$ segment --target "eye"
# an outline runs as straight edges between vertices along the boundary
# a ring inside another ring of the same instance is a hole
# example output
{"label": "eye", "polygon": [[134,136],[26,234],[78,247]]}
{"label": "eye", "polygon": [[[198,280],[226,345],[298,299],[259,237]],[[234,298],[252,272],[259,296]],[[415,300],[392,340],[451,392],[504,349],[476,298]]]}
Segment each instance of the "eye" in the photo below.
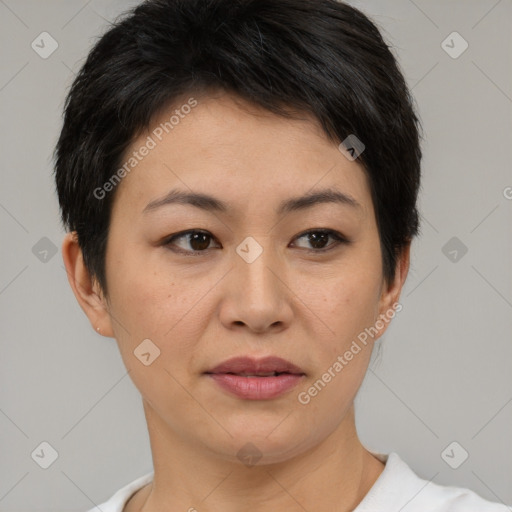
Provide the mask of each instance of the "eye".
{"label": "eye", "polygon": [[206,231],[198,230],[190,230],[184,232],[178,233],[166,239],[163,243],[163,245],[168,246],[178,245],[176,241],[182,241],[181,247],[177,249],[171,249],[176,251],[193,255],[200,255],[201,252],[206,252],[209,248],[210,243],[215,237]]}
{"label": "eye", "polygon": [[[214,237],[209,232],[201,230],[190,230],[175,234],[165,239],[162,245],[170,247],[173,251],[190,255],[199,256],[203,253],[211,249],[210,244]],[[301,234],[295,238],[295,240],[304,239],[314,248],[302,247],[313,253],[325,252],[341,244],[347,244],[351,242],[337,231],[326,229],[313,229]],[[329,238],[335,241],[328,245]]]}
{"label": "eye", "polygon": [[[324,252],[342,244],[346,244],[351,243],[344,236],[334,230],[324,229],[313,229],[315,230],[310,230],[296,237],[296,239],[304,238],[314,249],[305,248],[310,252]],[[334,243],[327,245],[329,238],[333,238]]]}

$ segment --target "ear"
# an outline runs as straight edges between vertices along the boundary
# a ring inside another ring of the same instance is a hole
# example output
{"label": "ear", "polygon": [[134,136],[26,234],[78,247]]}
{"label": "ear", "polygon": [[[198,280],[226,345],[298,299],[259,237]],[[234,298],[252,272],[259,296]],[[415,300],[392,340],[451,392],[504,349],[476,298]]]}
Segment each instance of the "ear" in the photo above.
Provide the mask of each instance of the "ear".
{"label": "ear", "polygon": [[378,308],[378,317],[374,325],[379,332],[376,338],[382,336],[396,313],[402,309],[402,305],[399,302],[400,295],[406,279],[409,270],[411,241],[403,247],[397,256],[395,270],[395,275],[393,280],[389,282],[384,281],[382,287],[381,295]]}
{"label": "ear", "polygon": [[107,301],[96,279],[92,279],[84,263],[82,251],[79,246],[76,232],[67,233],[62,244],[62,255],[70,285],[78,302],[88,318],[95,331],[104,336],[110,337],[114,337],[110,317]]}

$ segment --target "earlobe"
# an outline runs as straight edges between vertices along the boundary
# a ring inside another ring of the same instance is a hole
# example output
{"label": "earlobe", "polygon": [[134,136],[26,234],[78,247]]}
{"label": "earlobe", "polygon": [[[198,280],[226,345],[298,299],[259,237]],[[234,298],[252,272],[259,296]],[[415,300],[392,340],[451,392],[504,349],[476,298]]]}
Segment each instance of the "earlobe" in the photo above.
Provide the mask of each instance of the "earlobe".
{"label": "earlobe", "polygon": [[67,274],[68,280],[75,296],[80,306],[87,316],[94,329],[103,336],[114,337],[107,302],[96,279],[91,278],[90,274],[85,265],[81,248],[79,246],[76,232],[67,233],[62,244],[62,255]]}
{"label": "earlobe", "polygon": [[395,316],[395,312],[399,311],[402,309],[399,305],[399,298],[407,277],[409,269],[411,242],[402,248],[400,253],[397,255],[394,279],[383,286],[381,297],[379,304],[378,318],[385,320],[383,328],[379,335],[379,337],[384,333],[391,319]]}
{"label": "earlobe", "polygon": [[410,261],[410,257],[411,241],[405,246],[403,247],[397,259],[396,272],[395,278],[392,289],[393,297],[393,303],[398,302],[400,297],[401,292],[406,280],[408,274]]}

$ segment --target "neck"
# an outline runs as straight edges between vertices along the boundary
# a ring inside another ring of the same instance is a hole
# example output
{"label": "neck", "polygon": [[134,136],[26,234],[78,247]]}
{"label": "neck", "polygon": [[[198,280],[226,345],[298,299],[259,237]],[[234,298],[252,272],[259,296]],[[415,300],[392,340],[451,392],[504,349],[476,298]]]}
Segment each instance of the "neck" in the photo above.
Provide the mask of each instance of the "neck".
{"label": "neck", "polygon": [[207,453],[204,447],[189,444],[169,430],[144,400],[144,406],[149,432],[155,472],[153,482],[136,494],[125,507],[124,512],[164,512],[193,511],[210,512],[216,510],[227,512],[256,512],[274,510],[291,512],[309,510],[334,510],[338,512],[348,512],[357,507],[384,469],[384,464],[369,453],[359,441],[355,428],[354,410],[353,405],[338,428],[320,443],[285,461],[273,464],[248,466]]}

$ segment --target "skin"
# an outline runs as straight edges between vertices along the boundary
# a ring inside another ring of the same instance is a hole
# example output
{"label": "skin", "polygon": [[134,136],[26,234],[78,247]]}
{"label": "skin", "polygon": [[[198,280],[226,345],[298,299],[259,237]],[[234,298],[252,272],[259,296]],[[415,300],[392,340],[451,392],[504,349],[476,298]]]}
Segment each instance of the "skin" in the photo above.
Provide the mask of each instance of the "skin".
{"label": "skin", "polygon": [[[307,405],[300,404],[297,394],[311,387],[351,345],[357,336],[397,303],[408,272],[410,246],[405,247],[397,261],[395,280],[388,283],[383,277],[379,237],[368,181],[358,161],[349,161],[325,135],[315,119],[292,120],[277,116],[223,92],[198,97],[198,105],[123,179],[116,189],[106,256],[107,298],[85,267],[74,233],[67,234],[61,249],[72,289],[95,330],[116,340],[126,368],[142,396],[150,438],[155,474],[154,481],[131,497],[124,511],[253,511],[354,510],[385,468],[360,442],[356,433],[353,402],[368,366],[374,343],[386,331],[389,321]],[[299,386],[272,400],[243,400],[225,392],[203,373],[229,358],[241,355],[263,356],[276,355],[300,366],[306,374]],[[173,188],[212,195],[230,205],[227,213],[206,211],[190,205],[171,204],[143,213],[149,202],[160,199]],[[354,197],[360,208],[336,203],[318,203],[309,208],[277,216],[275,210],[281,201],[329,187]],[[302,233],[313,228],[334,230],[350,240],[348,245],[327,237],[323,246],[314,244]],[[248,235],[254,238],[264,250],[256,260],[248,264],[235,250]],[[161,351],[159,356],[147,367],[132,352],[148,337]],[[161,241],[187,229],[205,230],[212,236],[195,245],[186,235],[169,246]],[[244,465],[236,454],[249,441],[263,454],[255,466]],[[175,104],[155,120],[154,127],[172,115]],[[134,141],[128,153],[145,143],[149,131]]]}

